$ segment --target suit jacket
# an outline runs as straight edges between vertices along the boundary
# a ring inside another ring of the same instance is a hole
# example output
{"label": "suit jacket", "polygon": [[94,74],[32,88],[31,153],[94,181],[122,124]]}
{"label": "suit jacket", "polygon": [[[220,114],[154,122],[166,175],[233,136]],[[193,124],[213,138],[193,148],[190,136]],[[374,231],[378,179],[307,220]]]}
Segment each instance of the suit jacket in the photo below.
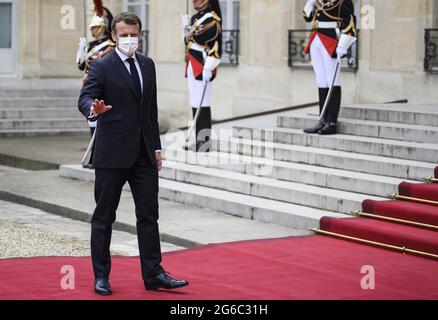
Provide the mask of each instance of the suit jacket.
{"label": "suit jacket", "polygon": [[81,90],[78,106],[81,113],[88,118],[94,99],[104,100],[106,105],[111,105],[113,109],[97,117],[97,124],[96,137],[93,156],[93,164],[96,168],[109,169],[127,169],[133,166],[137,158],[142,134],[145,145],[145,149],[152,163],[156,166],[155,151],[161,149],[157,107],[156,75],[154,63],[151,59],[139,54],[136,56],[140,66],[143,79],[143,94],[140,98],[136,93],[134,85],[129,72],[115,50],[101,60],[92,63],[87,79]]}

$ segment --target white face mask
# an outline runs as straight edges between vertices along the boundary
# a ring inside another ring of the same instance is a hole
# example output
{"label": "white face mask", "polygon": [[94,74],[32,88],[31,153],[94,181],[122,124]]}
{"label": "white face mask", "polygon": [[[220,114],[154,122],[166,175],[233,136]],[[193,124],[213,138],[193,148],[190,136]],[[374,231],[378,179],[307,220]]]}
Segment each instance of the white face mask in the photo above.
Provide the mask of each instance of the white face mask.
{"label": "white face mask", "polygon": [[139,46],[139,41],[137,37],[129,37],[131,36],[127,37],[118,38],[118,47],[121,52],[130,57],[134,55],[137,50]]}

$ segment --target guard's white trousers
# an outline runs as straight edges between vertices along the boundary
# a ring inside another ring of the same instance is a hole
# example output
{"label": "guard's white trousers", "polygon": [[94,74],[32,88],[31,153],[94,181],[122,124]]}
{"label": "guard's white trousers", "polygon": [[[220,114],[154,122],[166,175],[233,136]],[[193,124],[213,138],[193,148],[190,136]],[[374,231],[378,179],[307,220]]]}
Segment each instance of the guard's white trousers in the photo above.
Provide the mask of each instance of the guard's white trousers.
{"label": "guard's white trousers", "polygon": [[[337,61],[338,60],[331,57],[324,46],[318,35],[316,35],[310,46],[310,52],[312,63],[316,78],[316,81],[318,88],[329,88],[332,84],[334,74]],[[341,86],[341,73],[339,69],[334,86]]]}
{"label": "guard's white trousers", "polygon": [[[194,75],[193,69],[191,64],[189,61],[187,72],[188,81],[190,98],[190,103],[192,108],[199,108],[201,104],[201,101],[205,85],[205,81],[201,81],[196,79]],[[211,100],[212,82],[208,82],[204,98],[202,102],[202,107],[211,107]]]}

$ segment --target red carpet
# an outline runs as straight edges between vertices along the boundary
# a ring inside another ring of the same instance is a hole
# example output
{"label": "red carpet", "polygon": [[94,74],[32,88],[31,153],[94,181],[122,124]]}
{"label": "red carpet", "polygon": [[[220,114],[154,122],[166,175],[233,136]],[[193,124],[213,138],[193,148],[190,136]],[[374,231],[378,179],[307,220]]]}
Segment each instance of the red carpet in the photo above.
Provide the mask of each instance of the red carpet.
{"label": "red carpet", "polygon": [[[191,285],[174,292],[145,292],[140,279],[139,258],[114,258],[111,282],[115,294],[108,298],[103,298],[95,295],[92,290],[92,279],[91,262],[89,258],[45,258],[0,260],[0,299],[158,299],[173,300],[187,299],[206,300],[215,299],[224,300],[247,299],[251,300],[292,299],[438,299],[438,261],[409,255],[323,236],[310,236],[270,240],[241,242],[201,247],[197,249],[165,254],[163,264],[175,277],[187,278]],[[60,270],[63,265],[72,265],[76,271],[76,289],[65,291],[60,288],[61,277]],[[375,267],[376,285],[375,290],[363,290],[360,285],[362,277],[361,268],[366,265]]]}
{"label": "red carpet", "polygon": [[383,201],[365,200],[363,203],[363,212],[395,218],[423,223],[438,226],[438,207],[430,205],[404,201],[393,200],[387,201]]}
{"label": "red carpet", "polygon": [[319,224],[322,230],[341,234],[354,237],[382,243],[430,253],[434,254],[438,254],[438,232],[432,230],[422,229],[416,227],[383,221],[365,218],[337,219],[336,218],[324,217]]}
{"label": "red carpet", "polygon": [[416,198],[424,199],[438,202],[438,184],[424,183],[415,184],[404,182],[399,185],[399,194],[405,196]]}

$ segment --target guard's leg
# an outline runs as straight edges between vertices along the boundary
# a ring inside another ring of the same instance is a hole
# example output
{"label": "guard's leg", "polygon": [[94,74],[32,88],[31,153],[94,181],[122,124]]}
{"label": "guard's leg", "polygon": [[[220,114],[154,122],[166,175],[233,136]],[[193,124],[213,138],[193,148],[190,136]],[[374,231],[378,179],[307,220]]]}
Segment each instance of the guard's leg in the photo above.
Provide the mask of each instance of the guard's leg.
{"label": "guard's leg", "polygon": [[197,142],[196,146],[197,152],[209,152],[211,147],[211,140],[210,142],[211,136],[212,123],[211,114],[211,107],[202,107],[200,116],[196,125],[197,127]]}
{"label": "guard's leg", "polygon": [[[337,133],[337,125],[338,117],[340,109],[341,101],[341,70],[339,69],[335,80],[334,85],[328,106],[326,123],[322,129],[318,133],[322,135],[328,135]],[[337,59],[332,58],[326,51],[324,57],[324,65],[326,69],[327,81],[333,82],[334,72],[336,71]]]}
{"label": "guard's leg", "polygon": [[[329,83],[327,80],[326,69],[324,65],[324,56],[323,56],[325,49],[321,41],[317,35],[313,41],[311,45],[310,52],[317,85],[319,89],[319,106],[320,116],[329,90]],[[314,127],[304,129],[304,133],[314,134],[319,132],[323,127],[326,121],[327,117],[327,113],[326,113],[323,121],[319,121]]]}

